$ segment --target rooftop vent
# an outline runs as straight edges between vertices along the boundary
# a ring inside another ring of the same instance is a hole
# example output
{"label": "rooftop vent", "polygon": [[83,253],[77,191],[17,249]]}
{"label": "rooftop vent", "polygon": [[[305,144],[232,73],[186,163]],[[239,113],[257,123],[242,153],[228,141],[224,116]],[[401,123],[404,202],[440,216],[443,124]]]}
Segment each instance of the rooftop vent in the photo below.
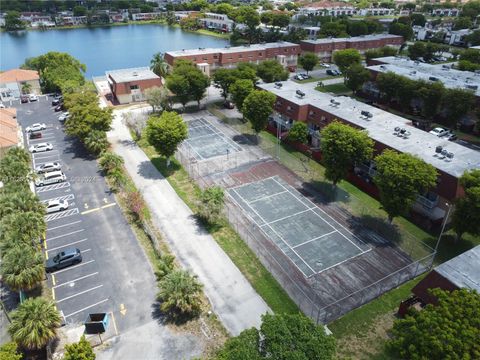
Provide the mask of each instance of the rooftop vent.
{"label": "rooftop vent", "polygon": [[284,85],[280,82],[276,82],[275,85],[276,88],[280,88]]}
{"label": "rooftop vent", "polygon": [[372,118],[373,116],[373,114],[368,111],[362,110],[361,113],[361,115],[367,118]]}
{"label": "rooftop vent", "polygon": [[296,90],[296,94],[301,98],[303,98],[305,95],[305,93],[300,90]]}
{"label": "rooftop vent", "polygon": [[331,99],[330,102],[332,106],[336,106],[340,105],[340,102],[336,101],[335,99]]}
{"label": "rooftop vent", "polygon": [[451,160],[452,159],[454,158],[454,153],[450,152],[449,151],[446,155],[447,158]]}
{"label": "rooftop vent", "polygon": [[381,70],[382,69],[386,69],[386,66],[384,65],[380,65]]}
{"label": "rooftop vent", "polygon": [[442,146],[436,146],[435,151],[435,153],[440,154],[442,152],[443,148]]}
{"label": "rooftop vent", "polygon": [[132,74],[134,76],[138,76],[138,74],[135,70]]}
{"label": "rooftop vent", "polygon": [[478,85],[471,85],[467,84],[465,87],[468,89],[475,90],[475,92],[478,88]]}
{"label": "rooftop vent", "polygon": [[415,75],[416,73],[416,71],[414,70],[410,72],[410,75]]}

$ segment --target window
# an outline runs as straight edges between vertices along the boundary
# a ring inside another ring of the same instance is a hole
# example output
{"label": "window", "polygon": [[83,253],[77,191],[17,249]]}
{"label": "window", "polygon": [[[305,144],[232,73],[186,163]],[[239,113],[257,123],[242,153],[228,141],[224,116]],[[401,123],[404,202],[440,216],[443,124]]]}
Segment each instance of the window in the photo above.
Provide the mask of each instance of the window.
{"label": "window", "polygon": [[239,58],[243,58],[243,55],[239,55]]}
{"label": "window", "polygon": [[262,53],[263,52],[259,52],[258,56],[261,56],[259,57],[263,56]]}
{"label": "window", "polygon": [[130,90],[138,90],[139,89],[138,85],[130,85]]}

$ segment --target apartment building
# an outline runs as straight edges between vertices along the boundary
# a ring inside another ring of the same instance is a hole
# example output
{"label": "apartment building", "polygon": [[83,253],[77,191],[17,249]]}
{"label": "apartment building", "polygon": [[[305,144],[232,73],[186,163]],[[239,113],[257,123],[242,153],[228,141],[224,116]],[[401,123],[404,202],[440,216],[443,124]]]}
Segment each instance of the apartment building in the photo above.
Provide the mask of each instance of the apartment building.
{"label": "apartment building", "polygon": [[274,59],[278,61],[285,67],[296,68],[297,64],[297,59],[300,52],[300,45],[288,42],[274,42],[276,43],[255,44],[243,46],[219,48],[206,48],[190,49],[166,52],[165,59],[171,67],[177,59],[185,59],[190,60],[200,68],[208,75],[214,70],[222,67],[233,68],[240,62],[248,62],[257,64],[265,60]]}
{"label": "apartment building", "polygon": [[331,16],[335,17],[340,16],[352,16],[356,14],[356,7],[350,6],[345,2],[341,2],[321,1],[319,2],[309,3],[298,9],[296,13],[293,17],[294,20],[301,16],[313,17],[314,16]]}
{"label": "apartment building", "polygon": [[364,9],[359,9],[354,12],[358,15],[365,16],[390,16],[395,14],[395,9],[389,8],[366,8]]}
{"label": "apartment building", "polygon": [[368,35],[346,38],[328,38],[312,40],[304,40],[300,42],[300,47],[302,52],[314,52],[323,61],[331,61],[332,55],[335,51],[347,49],[356,49],[362,53],[367,50],[380,48],[386,46],[390,46],[398,48],[404,43],[403,37],[397,35],[385,34],[371,34],[373,35]]}
{"label": "apartment building", "polygon": [[15,108],[0,108],[0,159],[4,156],[6,152],[10,149],[21,145],[23,141],[23,137],[19,126],[16,118],[17,113]]}
{"label": "apartment building", "polygon": [[[412,210],[435,223],[440,223],[446,213],[446,202],[452,203],[457,197],[463,194],[463,190],[459,183],[459,179],[465,171],[480,168],[480,152],[468,148],[439,137],[414,127],[409,120],[345,96],[334,96],[303,87],[300,92],[297,84],[291,81],[259,85],[260,88],[270,92],[277,96],[270,125],[281,128],[282,132],[288,130],[295,121],[301,121],[307,124],[309,131],[309,149],[317,160],[321,158],[320,146],[321,142],[320,130],[331,122],[337,120],[358,129],[364,129],[375,142],[375,152],[380,153],[386,149],[390,149],[415,155],[436,168],[438,173],[438,180],[436,188],[419,197]],[[375,173],[375,162],[370,162],[357,165],[350,174],[349,180],[373,196],[378,196],[378,190],[374,185],[372,180]]]}
{"label": "apartment building", "polygon": [[228,16],[224,14],[209,13],[205,13],[205,17],[199,19],[199,21],[203,27],[210,30],[214,30],[227,33],[232,31],[234,26],[234,21],[228,18]]}

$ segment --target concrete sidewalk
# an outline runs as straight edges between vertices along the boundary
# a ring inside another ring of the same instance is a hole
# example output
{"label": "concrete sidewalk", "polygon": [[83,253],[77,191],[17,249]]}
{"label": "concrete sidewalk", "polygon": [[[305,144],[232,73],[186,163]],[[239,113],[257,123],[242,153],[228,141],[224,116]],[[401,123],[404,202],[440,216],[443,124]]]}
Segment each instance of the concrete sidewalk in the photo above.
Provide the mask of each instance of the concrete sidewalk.
{"label": "concrete sidewalk", "polygon": [[152,220],[165,237],[180,263],[196,275],[204,286],[204,290],[212,305],[213,309],[229,332],[233,335],[237,335],[242,331],[253,326],[258,327],[261,323],[261,315],[270,311],[269,307],[255,291],[243,275],[218,245],[208,232],[198,225],[193,213],[178,196],[168,182],[156,169],[145,154],[133,141],[127,128],[122,122],[122,114],[129,110],[114,111],[114,120],[108,136],[115,152],[124,158],[126,168],[138,188],[142,193],[152,213]]}

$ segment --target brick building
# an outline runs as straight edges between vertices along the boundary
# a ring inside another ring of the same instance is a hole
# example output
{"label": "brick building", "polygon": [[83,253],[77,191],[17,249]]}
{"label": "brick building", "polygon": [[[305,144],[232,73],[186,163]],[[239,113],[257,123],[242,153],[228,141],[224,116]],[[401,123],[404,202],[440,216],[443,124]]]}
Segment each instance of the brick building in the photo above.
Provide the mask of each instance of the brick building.
{"label": "brick building", "polygon": [[142,67],[140,68],[135,68],[115,70],[106,72],[107,80],[112,94],[114,98],[120,104],[125,104],[133,102],[144,101],[145,97],[144,90],[154,87],[161,87],[162,83],[161,78],[154,73],[147,67]]}
{"label": "brick building", "polygon": [[300,42],[300,47],[302,52],[314,52],[323,61],[331,61],[332,55],[335,51],[347,49],[355,49],[362,53],[368,50],[389,46],[400,48],[404,41],[402,36],[387,34],[374,34],[347,38],[328,38],[313,40],[304,40]]}
{"label": "brick building", "polygon": [[274,59],[278,61],[285,67],[295,68],[297,65],[297,59],[300,52],[300,45],[288,42],[274,42],[276,43],[255,44],[244,46],[217,48],[202,48],[165,52],[165,59],[171,67],[177,59],[186,59],[190,60],[204,71],[208,75],[215,69],[223,67],[232,68],[241,62],[248,62],[257,64],[262,61]]}
{"label": "brick building", "polygon": [[[262,84],[258,87],[273,93],[277,96],[271,123],[275,127],[281,126],[281,133],[286,132],[295,121],[301,121],[307,124],[309,131],[309,149],[317,159],[321,159],[320,147],[321,139],[319,130],[335,119],[359,129],[364,129],[375,142],[375,152],[379,153],[386,149],[390,149],[415,155],[436,168],[438,173],[438,180],[436,188],[419,197],[412,210],[433,222],[440,222],[446,212],[446,202],[450,202],[464,193],[459,183],[459,179],[465,171],[480,167],[480,152],[468,148],[428,133],[412,126],[411,121],[345,96],[335,97],[312,89],[308,91],[304,86],[300,92],[296,83],[289,81],[275,84]],[[358,164],[352,172],[349,180],[373,196],[378,196],[378,191],[374,185],[372,180],[375,173],[375,163],[372,161],[364,164]]]}

